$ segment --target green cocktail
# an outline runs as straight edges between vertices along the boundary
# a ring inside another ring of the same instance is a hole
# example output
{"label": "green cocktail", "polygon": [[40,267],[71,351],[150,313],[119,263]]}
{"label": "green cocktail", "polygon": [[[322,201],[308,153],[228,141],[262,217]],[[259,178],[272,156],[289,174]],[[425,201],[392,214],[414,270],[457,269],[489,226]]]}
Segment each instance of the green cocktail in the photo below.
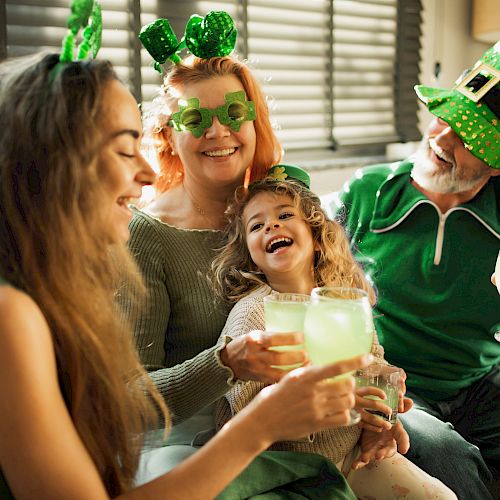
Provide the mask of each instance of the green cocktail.
{"label": "green cocktail", "polygon": [[[265,297],[264,304],[266,330],[272,332],[304,332],[304,319],[310,297],[306,295],[295,294],[283,294],[279,295]],[[296,297],[303,298],[300,300]],[[284,295],[284,298],[279,299]],[[294,298],[292,301],[292,295]]]}
{"label": "green cocktail", "polygon": [[[274,293],[264,298],[264,306],[266,331],[271,332],[280,332],[284,333],[291,332],[304,332],[304,319],[310,299],[308,295],[292,293]],[[304,344],[286,345],[270,347],[269,350],[280,351],[295,351],[304,349]],[[275,367],[285,370],[290,370],[301,366],[301,364],[293,365],[276,365]]]}
{"label": "green cocktail", "polygon": [[311,303],[307,312],[304,325],[305,341],[306,348],[313,364],[322,365],[339,361],[370,352],[373,339],[373,321],[368,297],[365,291],[349,288],[322,287],[314,289],[311,298]]}
{"label": "green cocktail", "polygon": [[[313,289],[311,296],[311,302],[306,313],[304,324],[304,331],[305,345],[312,363],[316,365],[323,365],[332,363],[370,352],[373,340],[374,329],[370,303],[366,292],[355,288],[333,287],[321,287]],[[360,421],[360,414],[352,408],[350,426]],[[351,374],[344,374],[334,378],[347,377]]]}
{"label": "green cocktail", "polygon": [[365,410],[383,419],[389,421],[393,426],[397,420],[401,369],[392,365],[380,363],[374,363],[356,373],[356,385],[358,388],[365,387],[376,387],[384,391],[386,398],[385,400],[373,395],[364,395],[365,399],[379,400],[392,409],[392,413],[390,415],[381,411],[365,408]]}

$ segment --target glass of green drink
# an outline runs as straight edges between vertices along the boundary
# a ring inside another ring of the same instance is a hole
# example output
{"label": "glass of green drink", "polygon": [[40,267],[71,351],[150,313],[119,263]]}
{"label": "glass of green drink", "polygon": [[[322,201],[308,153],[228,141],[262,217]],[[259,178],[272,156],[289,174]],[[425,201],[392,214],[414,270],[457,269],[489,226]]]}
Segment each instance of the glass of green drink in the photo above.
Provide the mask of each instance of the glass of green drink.
{"label": "glass of green drink", "polygon": [[[305,345],[312,363],[316,365],[323,365],[333,363],[370,352],[373,340],[374,329],[371,308],[367,293],[361,289],[342,287],[320,287],[313,289],[311,296],[311,302],[306,313],[304,324]],[[360,420],[360,415],[355,410],[351,410],[351,425]]]}
{"label": "glass of green drink", "polygon": [[[264,298],[265,326],[267,332],[280,332],[284,333],[291,332],[304,332],[304,320],[306,312],[310,299],[309,295],[294,293],[280,293],[274,292]],[[291,345],[275,346],[268,349],[278,351],[295,351],[304,349],[304,344]],[[293,365],[273,365],[273,367],[285,370],[290,370],[301,366],[301,364],[295,364]]]}
{"label": "glass of green drink", "polygon": [[369,366],[356,372],[356,387],[376,387],[384,391],[386,395],[386,399],[382,401],[379,397],[370,395],[364,396],[364,398],[369,399],[380,400],[392,410],[390,415],[383,412],[367,408],[365,410],[389,422],[393,425],[397,422],[399,392],[400,384],[401,370],[397,367],[389,364],[379,363],[374,363]]}

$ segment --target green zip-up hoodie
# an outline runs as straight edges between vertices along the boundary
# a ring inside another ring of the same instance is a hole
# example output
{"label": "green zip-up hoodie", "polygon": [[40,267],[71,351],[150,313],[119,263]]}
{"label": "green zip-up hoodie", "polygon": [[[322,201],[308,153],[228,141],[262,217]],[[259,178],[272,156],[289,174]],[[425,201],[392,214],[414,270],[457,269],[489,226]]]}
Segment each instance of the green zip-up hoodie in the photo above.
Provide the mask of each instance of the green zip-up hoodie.
{"label": "green zip-up hoodie", "polygon": [[378,289],[378,303],[375,311],[377,331],[388,361],[407,370],[407,388],[430,400],[447,400],[481,378],[500,362],[500,342],[495,340],[495,333],[500,330],[500,296],[490,280],[500,246],[500,177],[492,178],[474,199],[441,215],[437,206],[411,184],[410,172],[413,163],[405,161],[400,163],[377,165],[360,170],[340,195],[328,195],[324,200],[331,212],[342,218],[351,239],[353,251]]}

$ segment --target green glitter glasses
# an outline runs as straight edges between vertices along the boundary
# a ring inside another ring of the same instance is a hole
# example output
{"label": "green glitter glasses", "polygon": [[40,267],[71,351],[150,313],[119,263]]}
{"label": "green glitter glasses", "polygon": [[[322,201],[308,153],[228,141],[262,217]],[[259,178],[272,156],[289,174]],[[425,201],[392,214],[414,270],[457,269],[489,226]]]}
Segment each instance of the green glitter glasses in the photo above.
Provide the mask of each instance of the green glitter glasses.
{"label": "green glitter glasses", "polygon": [[189,131],[197,138],[201,137],[204,133],[212,124],[213,116],[217,116],[219,122],[223,125],[229,126],[233,131],[238,132],[243,122],[255,120],[256,116],[254,102],[246,100],[245,91],[238,91],[225,94],[225,104],[221,105],[214,109],[200,107],[198,98],[192,98],[179,101],[179,111],[173,114],[171,119],[168,124],[173,127],[178,131]]}

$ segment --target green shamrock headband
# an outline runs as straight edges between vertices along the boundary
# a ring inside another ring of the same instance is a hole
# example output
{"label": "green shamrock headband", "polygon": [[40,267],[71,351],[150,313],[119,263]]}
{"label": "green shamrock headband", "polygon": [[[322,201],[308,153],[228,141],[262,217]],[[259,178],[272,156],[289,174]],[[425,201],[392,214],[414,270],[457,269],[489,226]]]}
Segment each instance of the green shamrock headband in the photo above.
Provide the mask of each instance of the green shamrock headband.
{"label": "green shamrock headband", "polygon": [[155,61],[153,65],[157,71],[162,72],[162,65],[169,60],[175,64],[180,64],[181,60],[178,54],[182,49],[186,48],[197,57],[204,59],[227,56],[233,51],[236,43],[237,31],[230,15],[223,11],[210,11],[206,16],[192,15],[186,25],[184,37],[179,43],[177,38],[167,19],[161,18],[143,27],[140,32],[139,37],[143,45]]}
{"label": "green shamrock headband", "polygon": [[171,119],[168,124],[173,127],[178,131],[189,131],[198,139],[212,124],[213,116],[217,116],[220,123],[229,127],[234,131],[238,132],[243,122],[255,120],[256,116],[254,102],[246,100],[244,91],[238,91],[225,94],[225,104],[221,105],[214,109],[200,107],[198,98],[192,98],[179,101],[179,111],[173,114]]}
{"label": "green shamrock headband", "polygon": [[292,180],[297,181],[303,185],[310,190],[310,177],[307,171],[297,166],[281,164],[279,164],[270,168],[265,179],[273,180],[278,181],[283,181]]}
{"label": "green shamrock headband", "polygon": [[[57,75],[62,69],[66,63],[74,61],[86,59],[90,51],[94,59],[96,57],[101,45],[102,35],[102,20],[101,7],[97,0],[73,0],[70,7],[71,11],[67,21],[68,32],[64,38],[62,44],[62,48],[58,63],[52,69],[49,76],[51,83]],[[83,28],[83,38],[79,46],[76,58],[74,54],[77,36],[81,28]]]}

